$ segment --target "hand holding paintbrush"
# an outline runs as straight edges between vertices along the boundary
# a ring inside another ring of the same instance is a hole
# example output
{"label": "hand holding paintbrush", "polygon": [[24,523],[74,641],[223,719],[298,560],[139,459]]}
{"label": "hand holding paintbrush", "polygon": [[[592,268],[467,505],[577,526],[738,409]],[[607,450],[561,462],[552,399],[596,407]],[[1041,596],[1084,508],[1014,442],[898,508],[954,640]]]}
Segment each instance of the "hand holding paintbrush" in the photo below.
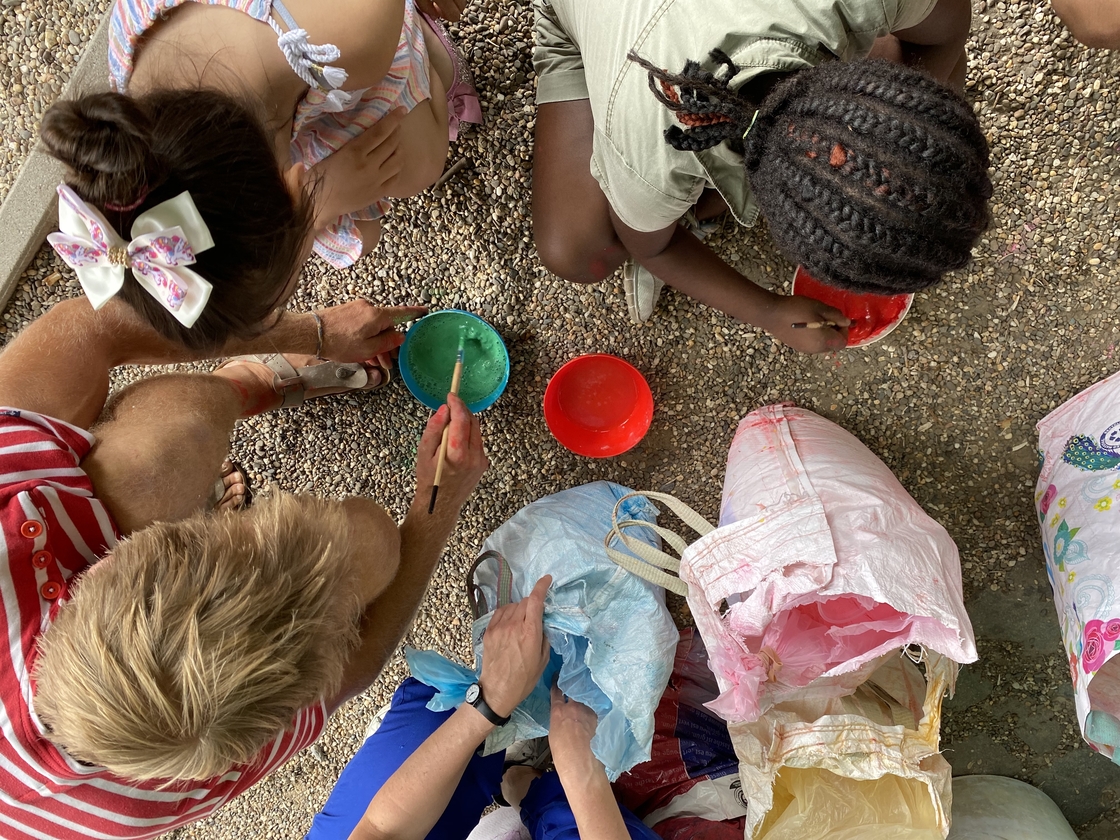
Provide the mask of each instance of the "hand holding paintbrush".
{"label": "hand holding paintbrush", "polygon": [[[444,428],[439,453],[439,457],[428,510],[429,514],[433,515],[446,458],[450,425]],[[460,327],[459,334],[459,341],[450,389],[451,394],[458,396],[462,375],[464,359],[464,347],[466,335],[464,327]]]}

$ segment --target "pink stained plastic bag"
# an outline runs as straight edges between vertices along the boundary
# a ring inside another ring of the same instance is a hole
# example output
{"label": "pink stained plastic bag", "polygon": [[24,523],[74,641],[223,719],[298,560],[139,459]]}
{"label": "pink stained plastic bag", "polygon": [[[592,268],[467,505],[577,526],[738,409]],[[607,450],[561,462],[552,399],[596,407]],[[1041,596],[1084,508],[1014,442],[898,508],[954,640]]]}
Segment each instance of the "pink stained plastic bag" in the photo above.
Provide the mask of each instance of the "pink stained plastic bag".
{"label": "pink stained plastic bag", "polygon": [[976,660],[974,633],[964,607],[958,551],[948,533],[913,500],[887,467],[854,436],[821,416],[785,403],[755,410],[741,422],[729,452],[719,528],[688,547],[682,557],[681,577],[688,584],[690,607],[706,643],[722,696],[710,706],[729,721],[751,721],[777,702],[810,685],[819,696],[840,696],[856,689],[882,654],[916,643],[962,663]]}
{"label": "pink stained plastic bag", "polygon": [[[648,527],[641,523],[617,522],[607,538],[608,557],[629,571],[685,595],[708,652],[721,695],[708,706],[729,722],[752,722],[782,700],[842,697],[857,690],[887,653],[916,644],[963,664],[976,660],[975,638],[964,604],[958,551],[948,533],[913,500],[887,467],[853,435],[818,415],[785,403],[754,410],[740,423],[728,457],[720,525],[714,528],[684,503],[666,494],[645,493],[649,500],[664,502],[702,537],[690,544],[659,525],[656,530],[666,543],[680,552],[680,561],[627,537],[625,525]],[[613,540],[620,540],[639,560],[612,549]]]}

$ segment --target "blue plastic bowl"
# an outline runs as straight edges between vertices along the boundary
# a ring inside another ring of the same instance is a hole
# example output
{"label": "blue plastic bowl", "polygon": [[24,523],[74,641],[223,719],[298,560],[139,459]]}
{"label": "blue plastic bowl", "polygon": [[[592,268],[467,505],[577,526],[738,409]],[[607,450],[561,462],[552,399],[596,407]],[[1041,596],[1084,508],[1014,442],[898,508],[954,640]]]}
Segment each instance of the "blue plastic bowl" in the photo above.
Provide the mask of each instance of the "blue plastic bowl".
{"label": "blue plastic bowl", "polygon": [[479,328],[489,332],[496,338],[503,351],[504,363],[504,372],[498,385],[487,396],[467,405],[472,414],[476,414],[492,406],[504,391],[509,379],[510,367],[508,350],[499,333],[487,321],[472,313],[455,309],[447,309],[432,313],[416,321],[409,329],[399,352],[398,361],[401,377],[411,394],[420,402],[434,412],[446,402],[446,394],[435,395],[429,393],[419,385],[412,373],[410,363],[410,346],[416,336],[422,333],[425,328],[433,320],[453,314],[459,317],[465,316],[476,323]]}

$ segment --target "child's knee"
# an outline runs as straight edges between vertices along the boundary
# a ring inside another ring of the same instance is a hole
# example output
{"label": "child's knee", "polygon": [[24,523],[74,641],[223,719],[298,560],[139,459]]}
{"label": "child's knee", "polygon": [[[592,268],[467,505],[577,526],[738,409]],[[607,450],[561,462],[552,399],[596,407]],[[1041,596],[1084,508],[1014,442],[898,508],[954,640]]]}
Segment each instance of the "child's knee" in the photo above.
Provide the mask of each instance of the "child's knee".
{"label": "child's knee", "polygon": [[589,233],[582,236],[578,233],[536,226],[534,231],[536,247],[542,262],[549,271],[563,279],[583,284],[591,284],[603,280],[617,269],[626,258],[625,252],[617,238],[612,234],[593,235]]}
{"label": "child's knee", "polygon": [[1052,7],[1076,39],[1087,46],[1108,49],[1120,49],[1120,0],[1052,0]]}

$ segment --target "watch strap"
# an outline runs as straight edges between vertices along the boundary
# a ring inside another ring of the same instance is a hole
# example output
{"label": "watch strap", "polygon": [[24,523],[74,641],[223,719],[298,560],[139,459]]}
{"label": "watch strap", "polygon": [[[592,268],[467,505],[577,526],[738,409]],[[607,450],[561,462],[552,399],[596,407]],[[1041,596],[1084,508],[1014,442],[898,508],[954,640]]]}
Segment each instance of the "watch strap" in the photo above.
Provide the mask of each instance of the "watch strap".
{"label": "watch strap", "polygon": [[499,716],[486,702],[483,694],[481,685],[477,683],[478,687],[478,696],[471,705],[491,723],[497,726],[502,726],[510,722],[511,716]]}

